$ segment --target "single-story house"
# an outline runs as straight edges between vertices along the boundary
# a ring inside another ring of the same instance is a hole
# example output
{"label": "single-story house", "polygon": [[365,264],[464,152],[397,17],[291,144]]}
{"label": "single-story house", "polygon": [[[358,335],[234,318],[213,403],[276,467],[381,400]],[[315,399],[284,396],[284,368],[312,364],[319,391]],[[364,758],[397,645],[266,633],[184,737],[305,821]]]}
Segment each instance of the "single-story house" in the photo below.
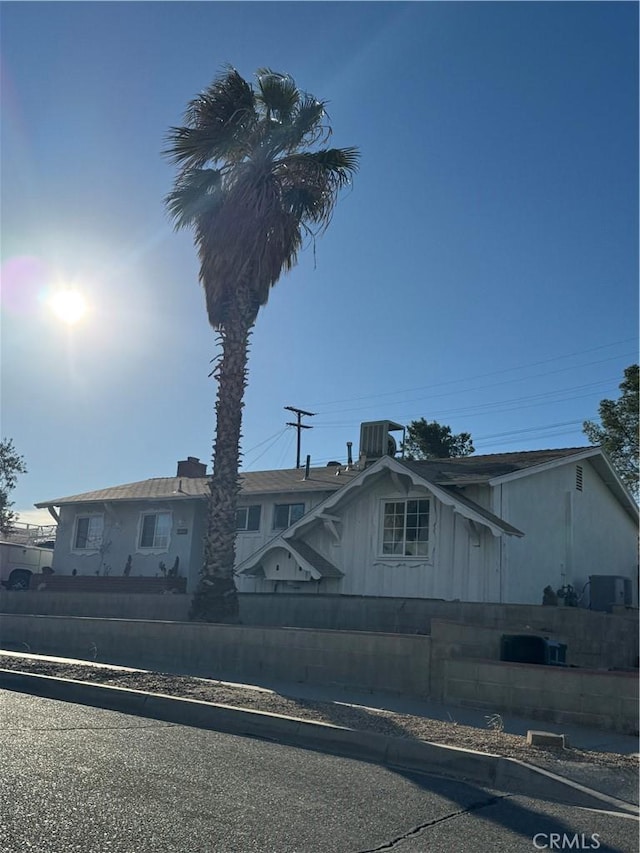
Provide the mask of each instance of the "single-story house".
{"label": "single-story house", "polygon": [[[283,592],[433,598],[512,603],[541,603],[545,586],[554,590],[571,585],[587,607],[589,576],[609,576],[626,582],[626,603],[638,603],[638,507],[599,447],[584,447],[494,454],[445,460],[409,461],[392,455],[395,449],[384,428],[392,422],[374,422],[381,444],[377,450],[367,446],[356,464],[245,473],[241,475],[236,570],[238,589],[243,592]],[[57,574],[122,573],[129,557],[131,575],[157,575],[176,565],[193,590],[201,566],[207,490],[206,467],[191,456],[178,464],[177,477],[153,479],[42,502],[60,522],[52,566]]]}

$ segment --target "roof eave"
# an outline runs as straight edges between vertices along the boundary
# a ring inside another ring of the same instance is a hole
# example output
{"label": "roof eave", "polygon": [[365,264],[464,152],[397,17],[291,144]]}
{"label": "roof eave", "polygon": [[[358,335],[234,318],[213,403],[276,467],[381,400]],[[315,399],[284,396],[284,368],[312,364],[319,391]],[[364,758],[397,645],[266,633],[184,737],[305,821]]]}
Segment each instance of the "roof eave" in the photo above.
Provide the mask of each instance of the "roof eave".
{"label": "roof eave", "polygon": [[523,468],[516,471],[492,478],[487,481],[490,486],[498,485],[548,470],[560,467],[570,462],[576,462],[585,460],[601,453],[600,447],[591,447],[578,452],[559,457],[550,461],[536,465]]}

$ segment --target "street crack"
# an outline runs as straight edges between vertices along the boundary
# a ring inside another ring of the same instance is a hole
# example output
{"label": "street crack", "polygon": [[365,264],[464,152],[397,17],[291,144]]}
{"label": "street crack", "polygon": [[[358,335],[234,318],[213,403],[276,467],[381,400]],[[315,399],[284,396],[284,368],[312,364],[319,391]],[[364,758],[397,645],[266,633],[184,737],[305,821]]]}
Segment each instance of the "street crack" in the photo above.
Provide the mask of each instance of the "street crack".
{"label": "street crack", "polygon": [[416,826],[407,832],[377,847],[364,850],[356,851],[353,853],[380,853],[383,851],[391,850],[399,843],[418,835],[424,830],[450,820],[495,804],[503,800],[511,798],[511,794],[506,794],[479,801],[471,804],[467,807]]}

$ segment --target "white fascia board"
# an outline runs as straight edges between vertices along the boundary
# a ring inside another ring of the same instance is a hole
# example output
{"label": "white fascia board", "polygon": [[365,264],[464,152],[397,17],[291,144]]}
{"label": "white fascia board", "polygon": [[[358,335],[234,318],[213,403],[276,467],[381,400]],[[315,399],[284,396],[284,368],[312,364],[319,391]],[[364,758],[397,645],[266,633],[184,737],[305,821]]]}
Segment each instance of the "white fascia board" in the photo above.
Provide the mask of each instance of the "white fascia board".
{"label": "white fascia board", "polygon": [[597,473],[605,484],[619,501],[637,525],[639,518],[639,508],[634,498],[616,471],[607,455],[604,451],[600,450],[600,454],[594,459],[592,464]]}
{"label": "white fascia board", "polygon": [[493,486],[500,485],[509,482],[534,474],[561,467],[569,463],[575,463],[601,454],[601,449],[598,447],[592,447],[568,456],[564,456],[554,460],[534,466],[525,468],[514,472],[496,477],[489,480],[488,485]]}
{"label": "white fascia board", "polygon": [[494,536],[501,536],[506,533],[512,535],[500,526],[493,523],[481,514],[476,512],[461,502],[456,501],[455,496],[438,486],[432,483],[405,466],[401,461],[385,455],[337,492],[327,498],[281,534],[284,540],[294,537],[300,529],[311,523],[318,520],[318,517],[341,502],[347,494],[361,487],[370,477],[379,475],[385,469],[398,475],[409,478],[413,486],[424,488],[429,491],[444,504],[454,507],[457,513],[490,529]]}
{"label": "white fascia board", "polygon": [[494,478],[488,482],[490,486],[500,485],[533,474],[560,467],[569,463],[575,463],[591,459],[594,468],[605,484],[617,498],[629,514],[637,523],[639,519],[639,509],[638,505],[612,464],[606,453],[598,446],[594,446],[578,453],[550,462],[509,474]]}
{"label": "white fascia board", "polygon": [[492,522],[480,513],[476,512],[465,504],[456,500],[455,495],[411,471],[396,460],[390,460],[394,465],[395,470],[410,477],[414,485],[424,487],[433,494],[442,503],[452,507],[456,513],[469,520],[488,528],[494,536],[499,537],[505,534],[510,535],[523,535],[513,533]]}
{"label": "white fascia board", "polygon": [[[345,495],[359,488],[374,474],[379,474],[383,468],[388,467],[385,463],[391,461],[391,457],[383,457],[371,466],[365,469],[357,476],[338,490],[327,497],[281,534],[284,539],[289,539],[293,537],[304,527],[316,521],[321,520],[321,517],[327,515],[327,511],[331,509],[343,500]],[[403,467],[402,473],[407,473]]]}
{"label": "white fascia board", "polygon": [[263,546],[240,563],[234,570],[234,574],[243,574],[246,570],[255,567],[268,551],[275,547],[288,548],[282,537],[281,532],[267,542]]}

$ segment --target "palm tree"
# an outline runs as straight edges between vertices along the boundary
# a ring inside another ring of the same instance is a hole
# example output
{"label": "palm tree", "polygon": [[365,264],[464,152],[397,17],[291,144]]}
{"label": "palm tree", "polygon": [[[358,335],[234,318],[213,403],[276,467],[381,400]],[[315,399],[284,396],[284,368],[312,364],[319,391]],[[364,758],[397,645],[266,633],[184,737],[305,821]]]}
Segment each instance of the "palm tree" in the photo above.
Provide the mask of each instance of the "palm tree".
{"label": "palm tree", "polygon": [[217,381],[216,426],[203,566],[189,617],[196,621],[239,622],[238,601],[233,572],[236,533],[235,520],[239,482],[241,423],[244,393],[247,382],[248,340],[259,310],[283,271],[293,268],[305,237],[313,238],[328,227],[340,188],[347,186],[359,163],[357,148],[324,148],[332,130],[326,122],[325,103],[298,89],[292,77],[266,69],[257,71],[255,88],[230,67],[188,104],[183,126],[169,129],[167,155],[179,168],[174,185],[165,202],[176,229],[192,227],[200,263],[200,281],[204,289],[209,322],[218,335],[221,354],[213,374]]}

